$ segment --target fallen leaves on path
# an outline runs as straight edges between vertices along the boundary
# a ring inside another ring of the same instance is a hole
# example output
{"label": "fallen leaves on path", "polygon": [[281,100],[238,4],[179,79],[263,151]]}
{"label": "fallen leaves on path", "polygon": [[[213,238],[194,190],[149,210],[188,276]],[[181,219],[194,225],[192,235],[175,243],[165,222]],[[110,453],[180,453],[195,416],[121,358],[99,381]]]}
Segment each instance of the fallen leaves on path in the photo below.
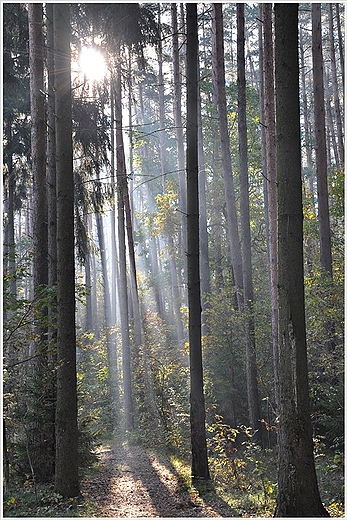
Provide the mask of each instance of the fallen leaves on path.
{"label": "fallen leaves on path", "polygon": [[169,461],[156,454],[150,453],[140,446],[118,446],[112,450],[105,450],[100,453],[103,469],[96,477],[86,480],[81,483],[82,496],[94,504],[95,512],[92,516],[97,518],[104,517],[134,518],[145,517],[222,517],[233,516],[230,508],[225,503],[221,504],[217,502],[211,506],[197,496],[191,497],[187,489],[182,486]]}

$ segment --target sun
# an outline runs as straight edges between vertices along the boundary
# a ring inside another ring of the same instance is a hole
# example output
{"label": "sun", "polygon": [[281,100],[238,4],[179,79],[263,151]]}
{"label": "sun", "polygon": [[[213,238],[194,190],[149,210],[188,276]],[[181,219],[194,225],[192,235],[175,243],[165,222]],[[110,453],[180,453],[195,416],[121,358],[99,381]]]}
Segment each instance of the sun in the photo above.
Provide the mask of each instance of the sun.
{"label": "sun", "polygon": [[106,66],[104,57],[101,51],[97,47],[93,47],[83,46],[80,52],[79,58],[79,62],[82,74],[91,82],[97,81],[101,81],[104,79],[106,72]]}

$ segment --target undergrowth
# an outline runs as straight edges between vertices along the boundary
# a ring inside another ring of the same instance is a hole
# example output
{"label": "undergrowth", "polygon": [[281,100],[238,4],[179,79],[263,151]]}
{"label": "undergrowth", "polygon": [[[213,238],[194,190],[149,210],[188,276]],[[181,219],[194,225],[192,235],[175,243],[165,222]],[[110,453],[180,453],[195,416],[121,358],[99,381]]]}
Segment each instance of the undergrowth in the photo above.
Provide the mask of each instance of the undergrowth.
{"label": "undergrowth", "polygon": [[[277,454],[275,450],[262,450],[255,443],[247,443],[240,449],[227,456],[220,455],[208,458],[212,483],[204,489],[193,485],[190,474],[190,462],[175,456],[171,456],[171,461],[177,473],[184,482],[192,496],[197,495],[204,500],[210,498],[212,487],[214,493],[230,506],[232,510],[238,513],[234,516],[247,517],[272,517],[275,510],[277,491]],[[323,453],[319,450],[316,454],[316,469],[322,501],[331,517],[344,517],[344,459],[342,453],[329,454]]]}
{"label": "undergrowth", "polygon": [[[238,449],[230,452],[213,452],[213,457],[209,458],[211,482],[198,484],[191,479],[190,461],[174,454],[170,454],[170,461],[177,475],[181,490],[188,490],[192,500],[200,499],[207,505],[214,506],[223,504],[231,509],[232,514],[220,516],[251,517],[272,517],[275,508],[277,489],[277,455],[275,450],[262,450],[252,442],[247,442]],[[52,485],[27,484],[6,490],[3,499],[3,517],[95,517],[95,505],[86,497],[74,499],[65,499],[54,492]],[[344,517],[344,458],[342,453],[324,453],[323,447],[317,447],[316,452],[316,467],[322,501],[332,517]],[[89,473],[87,480],[98,472],[103,473],[103,464],[97,464]]]}

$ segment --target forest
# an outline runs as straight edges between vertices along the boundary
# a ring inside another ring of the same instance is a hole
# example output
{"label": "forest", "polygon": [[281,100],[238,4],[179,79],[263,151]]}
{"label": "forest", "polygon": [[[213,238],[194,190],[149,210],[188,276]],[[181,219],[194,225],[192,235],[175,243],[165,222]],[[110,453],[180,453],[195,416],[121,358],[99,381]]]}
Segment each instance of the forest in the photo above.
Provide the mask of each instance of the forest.
{"label": "forest", "polygon": [[2,2],[3,94],[2,100],[3,228],[3,517],[173,517],[177,516],[272,517],[344,517],[344,179],[345,3],[36,3]]}

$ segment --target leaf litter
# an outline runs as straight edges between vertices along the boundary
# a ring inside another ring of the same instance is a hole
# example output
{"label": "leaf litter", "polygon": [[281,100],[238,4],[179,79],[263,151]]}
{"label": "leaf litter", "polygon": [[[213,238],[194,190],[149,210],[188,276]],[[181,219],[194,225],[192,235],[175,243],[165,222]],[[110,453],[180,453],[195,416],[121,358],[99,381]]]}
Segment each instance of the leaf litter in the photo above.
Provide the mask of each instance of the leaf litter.
{"label": "leaf litter", "polygon": [[91,517],[113,518],[180,517],[226,517],[237,516],[233,510],[214,493],[208,493],[208,500],[190,491],[175,472],[170,462],[165,456],[153,453],[140,446],[119,445],[113,448],[100,451],[101,469],[97,475],[82,481],[81,486],[82,497],[92,505]]}

